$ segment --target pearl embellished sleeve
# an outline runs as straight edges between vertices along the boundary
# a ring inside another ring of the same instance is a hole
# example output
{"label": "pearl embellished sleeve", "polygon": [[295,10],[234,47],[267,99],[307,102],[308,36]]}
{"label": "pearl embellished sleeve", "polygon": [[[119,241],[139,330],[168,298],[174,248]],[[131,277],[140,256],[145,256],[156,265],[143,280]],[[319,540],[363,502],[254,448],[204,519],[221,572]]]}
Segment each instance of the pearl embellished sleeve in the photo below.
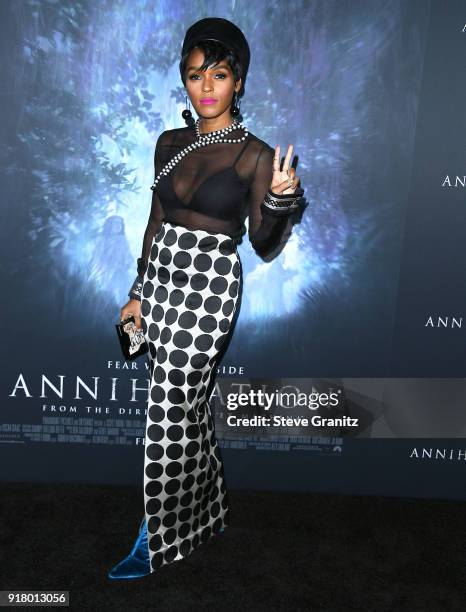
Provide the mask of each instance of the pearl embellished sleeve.
{"label": "pearl embellished sleeve", "polygon": [[[287,206],[274,210],[263,204],[266,195],[272,181],[274,149],[266,144],[258,155],[254,177],[248,192],[249,216],[249,226],[248,237],[256,253],[262,258],[268,257],[279,246],[286,241],[285,235],[291,217],[296,210]],[[304,191],[300,188],[295,193],[301,196]],[[273,197],[280,198],[276,193]]]}
{"label": "pearl embellished sleeve", "polygon": [[[137,262],[137,275],[128,293],[129,298],[141,301],[142,288],[144,276],[148,265],[150,250],[153,238],[160,228],[164,217],[164,212],[159,198],[157,192],[153,189],[151,207],[148,222],[145,231],[143,239],[141,255]],[[157,141],[154,156],[155,177],[159,173],[164,163],[162,152],[162,147],[166,132],[162,132]]]}

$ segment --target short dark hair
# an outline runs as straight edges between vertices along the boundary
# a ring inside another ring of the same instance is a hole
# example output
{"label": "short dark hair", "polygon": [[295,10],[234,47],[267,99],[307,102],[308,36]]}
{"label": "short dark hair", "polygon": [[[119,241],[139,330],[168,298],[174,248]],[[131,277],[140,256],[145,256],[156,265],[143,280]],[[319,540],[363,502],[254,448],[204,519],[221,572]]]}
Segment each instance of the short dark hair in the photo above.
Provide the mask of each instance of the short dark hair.
{"label": "short dark hair", "polygon": [[[230,67],[234,77],[235,83],[243,76],[243,68],[236,54],[222,43],[217,41],[209,40],[204,40],[196,43],[195,47],[197,47],[204,52],[204,61],[199,70],[206,70],[210,65],[214,65],[221,62],[222,60],[226,60]],[[180,72],[183,83],[186,87],[186,68],[188,58],[194,47],[181,57],[179,65]],[[244,95],[244,78],[241,87],[238,93],[238,99]]]}

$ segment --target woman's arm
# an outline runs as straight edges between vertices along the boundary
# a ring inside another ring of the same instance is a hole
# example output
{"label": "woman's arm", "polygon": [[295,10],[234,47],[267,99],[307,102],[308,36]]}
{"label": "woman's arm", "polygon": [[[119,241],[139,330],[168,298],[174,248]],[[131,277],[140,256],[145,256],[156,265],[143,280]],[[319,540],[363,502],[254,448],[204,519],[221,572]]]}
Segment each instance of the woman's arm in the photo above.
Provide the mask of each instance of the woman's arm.
{"label": "woman's arm", "polygon": [[[249,228],[248,233],[249,239],[256,253],[262,258],[266,257],[276,249],[281,243],[288,225],[289,217],[296,211],[296,207],[288,205],[286,201],[291,196],[272,193],[275,200],[283,200],[283,206],[274,208],[264,202],[272,182],[274,149],[267,145],[262,148],[258,156],[254,178],[248,192],[249,210]],[[292,197],[301,197],[305,191],[301,188],[297,188]]]}
{"label": "woman's arm", "polygon": [[[143,239],[141,257],[137,261],[137,275],[127,295],[132,299],[141,300],[143,280],[148,264],[151,246],[153,238],[159,230],[163,221],[164,213],[156,190],[153,189],[151,207],[149,217]],[[162,143],[165,132],[162,132],[157,140],[154,157],[155,178],[158,175],[164,164],[162,157]]]}

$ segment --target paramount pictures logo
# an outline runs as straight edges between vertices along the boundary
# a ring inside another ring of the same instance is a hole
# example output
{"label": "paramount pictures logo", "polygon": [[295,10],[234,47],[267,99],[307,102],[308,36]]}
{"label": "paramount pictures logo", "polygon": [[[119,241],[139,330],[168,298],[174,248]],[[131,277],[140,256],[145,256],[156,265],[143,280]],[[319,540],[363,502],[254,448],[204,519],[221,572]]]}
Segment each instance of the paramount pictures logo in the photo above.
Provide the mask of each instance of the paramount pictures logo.
{"label": "paramount pictures logo", "polygon": [[456,449],[422,448],[414,447],[409,456],[410,459],[428,460],[441,460],[445,461],[450,460],[466,460],[466,449]]}

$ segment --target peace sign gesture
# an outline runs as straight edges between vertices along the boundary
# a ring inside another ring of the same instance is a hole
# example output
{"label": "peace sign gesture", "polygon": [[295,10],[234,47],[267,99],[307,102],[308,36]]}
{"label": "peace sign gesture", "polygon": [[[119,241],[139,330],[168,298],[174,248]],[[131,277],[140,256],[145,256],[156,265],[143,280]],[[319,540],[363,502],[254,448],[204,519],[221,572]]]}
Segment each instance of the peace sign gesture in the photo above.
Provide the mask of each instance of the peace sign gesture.
{"label": "peace sign gesture", "polygon": [[274,193],[284,195],[293,194],[299,182],[299,178],[295,173],[295,169],[289,166],[292,154],[293,146],[294,145],[290,144],[285,157],[282,170],[280,170],[280,146],[276,145],[273,161],[273,175],[270,190]]}

